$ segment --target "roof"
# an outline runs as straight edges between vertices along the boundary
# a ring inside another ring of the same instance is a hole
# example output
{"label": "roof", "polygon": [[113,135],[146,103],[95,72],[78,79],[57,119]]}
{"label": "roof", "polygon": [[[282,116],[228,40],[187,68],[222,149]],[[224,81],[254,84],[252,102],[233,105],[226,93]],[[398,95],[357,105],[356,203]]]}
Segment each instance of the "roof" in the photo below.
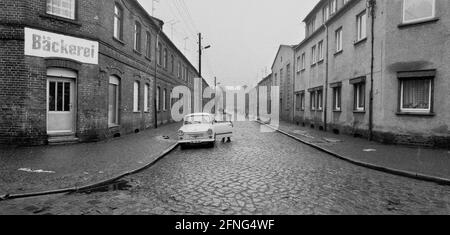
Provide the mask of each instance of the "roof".
{"label": "roof", "polygon": [[319,9],[321,8],[324,3],[330,1],[328,0],[320,0],[315,6],[303,20],[303,22],[306,22],[313,14],[314,13]]}
{"label": "roof", "polygon": [[278,58],[278,56],[282,48],[289,48],[293,49],[298,45],[282,45],[284,44],[280,45],[275,57],[273,63],[271,67],[273,69],[274,66],[277,58]]}

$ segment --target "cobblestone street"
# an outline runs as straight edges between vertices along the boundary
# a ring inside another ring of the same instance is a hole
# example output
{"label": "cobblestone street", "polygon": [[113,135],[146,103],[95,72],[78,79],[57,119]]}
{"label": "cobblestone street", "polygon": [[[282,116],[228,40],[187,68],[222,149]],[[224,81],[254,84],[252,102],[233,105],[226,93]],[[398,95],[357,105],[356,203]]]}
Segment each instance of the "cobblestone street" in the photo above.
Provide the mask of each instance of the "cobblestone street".
{"label": "cobblestone street", "polygon": [[278,133],[261,133],[257,122],[236,123],[234,139],[232,143],[217,143],[215,148],[194,148],[175,151],[150,168],[138,174],[125,178],[130,187],[122,190],[82,194],[48,196],[0,202],[0,214],[183,214],[348,214],[450,214],[450,187],[415,180],[383,173],[352,165],[325,154]]}

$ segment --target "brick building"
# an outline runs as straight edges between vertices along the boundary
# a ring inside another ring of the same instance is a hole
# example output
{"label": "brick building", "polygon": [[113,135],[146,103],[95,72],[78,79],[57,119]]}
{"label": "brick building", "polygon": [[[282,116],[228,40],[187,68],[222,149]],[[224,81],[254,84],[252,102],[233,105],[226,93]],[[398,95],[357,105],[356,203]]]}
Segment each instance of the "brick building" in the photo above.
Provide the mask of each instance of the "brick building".
{"label": "brick building", "polygon": [[0,2],[0,99],[0,143],[34,145],[63,142],[94,141],[135,132],[154,127],[156,115],[159,124],[171,122],[170,109],[173,100],[169,97],[174,86],[185,85],[192,89],[194,85],[193,77],[198,77],[198,72],[194,67],[162,31],[163,22],[150,16],[136,0],[45,0],[23,0],[19,1],[5,0]]}
{"label": "brick building", "polygon": [[[445,0],[379,0],[375,1],[357,0],[321,0],[304,20],[306,27],[306,38],[295,49],[296,66],[295,73],[295,121],[306,126],[359,136],[370,137],[381,142],[446,147],[450,147],[450,104],[449,99],[450,81],[447,77],[450,73],[449,58],[450,33],[448,27],[450,20],[450,2]],[[375,7],[371,8],[369,3],[376,3]]]}

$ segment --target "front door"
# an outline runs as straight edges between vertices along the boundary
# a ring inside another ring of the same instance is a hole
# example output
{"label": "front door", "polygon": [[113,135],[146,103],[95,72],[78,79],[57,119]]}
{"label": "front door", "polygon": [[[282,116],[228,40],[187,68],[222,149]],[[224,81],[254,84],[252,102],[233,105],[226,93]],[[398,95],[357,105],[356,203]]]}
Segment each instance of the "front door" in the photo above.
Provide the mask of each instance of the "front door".
{"label": "front door", "polygon": [[74,80],[66,78],[49,78],[47,86],[48,108],[47,112],[48,114],[47,130],[48,134],[56,134],[73,133],[74,131]]}

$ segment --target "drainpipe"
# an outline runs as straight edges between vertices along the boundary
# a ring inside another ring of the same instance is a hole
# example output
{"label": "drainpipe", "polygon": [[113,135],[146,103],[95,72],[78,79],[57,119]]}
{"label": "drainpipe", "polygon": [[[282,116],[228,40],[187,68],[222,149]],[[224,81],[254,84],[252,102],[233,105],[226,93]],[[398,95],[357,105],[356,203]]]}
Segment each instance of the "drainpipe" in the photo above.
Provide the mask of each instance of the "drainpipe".
{"label": "drainpipe", "polygon": [[155,46],[155,55],[154,74],[154,83],[153,90],[154,100],[153,98],[154,104],[154,126],[156,130],[158,127],[158,119],[157,100],[157,96],[156,98],[157,92],[157,79],[158,53],[158,47],[159,35],[162,29],[162,27],[160,27],[156,35]]}
{"label": "drainpipe", "polygon": [[292,67],[293,81],[293,85],[292,108],[292,121],[294,124],[295,120],[295,111],[296,113],[295,105],[296,99],[296,86],[295,88],[296,82],[296,67],[297,63],[296,58],[295,47],[293,47],[293,63],[291,69]]}
{"label": "drainpipe", "polygon": [[370,94],[369,115],[369,140],[372,141],[373,139],[373,115],[374,109],[373,105],[374,101],[374,45],[375,35],[374,37],[375,29],[374,30],[375,22],[375,12],[376,0],[368,0],[368,2],[371,18],[371,61],[370,82]]}
{"label": "drainpipe", "polygon": [[329,29],[325,22],[324,25],[324,26],[326,30],[326,49],[325,68],[325,83],[324,102],[324,131],[326,132],[328,128],[327,129],[328,107],[328,91],[329,71],[328,65],[329,61],[329,37],[328,32],[329,34]]}

